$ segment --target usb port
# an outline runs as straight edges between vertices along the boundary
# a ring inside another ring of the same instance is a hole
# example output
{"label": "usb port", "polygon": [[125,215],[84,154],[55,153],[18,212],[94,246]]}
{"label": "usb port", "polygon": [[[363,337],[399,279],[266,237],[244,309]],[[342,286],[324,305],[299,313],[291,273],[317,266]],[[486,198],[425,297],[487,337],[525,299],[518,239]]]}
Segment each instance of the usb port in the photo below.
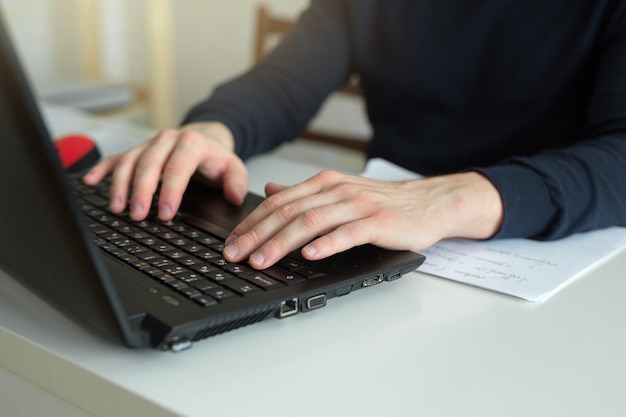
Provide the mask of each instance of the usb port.
{"label": "usb port", "polygon": [[401,271],[396,271],[389,273],[386,277],[386,281],[393,281],[398,279],[402,277],[402,275]]}
{"label": "usb port", "polygon": [[374,277],[367,279],[363,282],[363,287],[367,287],[372,286],[378,284],[383,281],[384,277],[384,275],[383,274],[379,274]]}

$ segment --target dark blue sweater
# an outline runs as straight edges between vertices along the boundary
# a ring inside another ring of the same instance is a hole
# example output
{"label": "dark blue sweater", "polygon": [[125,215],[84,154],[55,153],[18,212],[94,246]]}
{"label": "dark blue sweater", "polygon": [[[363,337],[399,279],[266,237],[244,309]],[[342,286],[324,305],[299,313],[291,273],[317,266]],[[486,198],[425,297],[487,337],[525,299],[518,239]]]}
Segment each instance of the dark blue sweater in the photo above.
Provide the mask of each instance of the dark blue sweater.
{"label": "dark blue sweater", "polygon": [[293,32],[267,59],[251,71],[219,87],[210,98],[194,107],[184,121],[221,120],[235,133],[237,154],[245,158],[271,149],[284,141],[298,136],[325,98],[353,72],[359,73],[373,133],[367,156],[384,158],[427,176],[476,169],[488,176],[501,192],[505,209],[504,224],[497,237],[526,237],[551,240],[574,233],[614,225],[626,225],[626,0],[314,0]]}

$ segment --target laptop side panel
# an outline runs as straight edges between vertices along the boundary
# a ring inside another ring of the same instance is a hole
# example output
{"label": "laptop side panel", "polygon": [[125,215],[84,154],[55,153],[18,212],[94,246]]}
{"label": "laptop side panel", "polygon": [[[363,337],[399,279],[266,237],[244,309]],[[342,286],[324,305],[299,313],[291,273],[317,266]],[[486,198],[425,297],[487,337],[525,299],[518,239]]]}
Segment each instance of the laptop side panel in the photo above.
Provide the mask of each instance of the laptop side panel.
{"label": "laptop side panel", "polygon": [[102,333],[131,346],[143,344],[141,340],[136,340],[118,297],[95,248],[91,243],[71,194],[54,148],[10,41],[4,24],[0,19],[0,147],[0,194],[2,201],[0,205],[0,266],[21,282],[49,301]]}

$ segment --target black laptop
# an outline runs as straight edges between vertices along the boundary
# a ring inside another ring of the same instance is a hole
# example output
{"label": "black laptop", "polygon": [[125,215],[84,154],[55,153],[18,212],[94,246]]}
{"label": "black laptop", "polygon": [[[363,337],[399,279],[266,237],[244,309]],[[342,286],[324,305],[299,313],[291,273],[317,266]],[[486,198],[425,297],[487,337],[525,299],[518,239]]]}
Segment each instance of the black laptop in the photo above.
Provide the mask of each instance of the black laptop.
{"label": "black laptop", "polygon": [[296,251],[268,270],[257,271],[244,264],[228,264],[221,255],[224,237],[263,199],[250,193],[242,207],[234,207],[225,202],[220,191],[194,184],[187,189],[181,213],[171,222],[161,222],[152,217],[142,222],[133,222],[126,215],[116,216],[107,211],[107,181],[99,187],[89,187],[63,170],[7,33],[4,23],[0,21],[0,224],[0,267],[56,307],[104,335],[131,347],[151,347],[156,349],[178,351],[188,348],[196,341],[269,318],[283,318],[325,307],[328,300],[387,281],[392,281],[417,268],[425,260],[422,255],[407,251],[388,251],[369,245],[361,246],[322,261],[307,262]]}

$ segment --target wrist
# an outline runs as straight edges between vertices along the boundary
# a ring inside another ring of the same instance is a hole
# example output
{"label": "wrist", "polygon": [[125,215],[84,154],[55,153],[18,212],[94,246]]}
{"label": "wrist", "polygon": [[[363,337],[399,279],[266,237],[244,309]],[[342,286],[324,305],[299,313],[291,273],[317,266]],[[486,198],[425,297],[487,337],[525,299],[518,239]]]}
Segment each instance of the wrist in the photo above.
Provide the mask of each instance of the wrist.
{"label": "wrist", "polygon": [[437,197],[434,201],[439,201],[440,218],[443,223],[444,236],[441,238],[448,238],[457,237],[475,239],[487,239],[492,237],[499,231],[503,221],[504,213],[503,203],[499,191],[487,177],[475,171],[459,173],[425,179],[424,182],[430,182]]}
{"label": "wrist", "polygon": [[224,124],[220,122],[206,121],[204,122],[194,122],[186,124],[181,127],[181,130],[192,130],[198,132],[204,136],[212,139],[216,141],[232,152],[234,152],[235,146],[234,136],[229,128]]}

